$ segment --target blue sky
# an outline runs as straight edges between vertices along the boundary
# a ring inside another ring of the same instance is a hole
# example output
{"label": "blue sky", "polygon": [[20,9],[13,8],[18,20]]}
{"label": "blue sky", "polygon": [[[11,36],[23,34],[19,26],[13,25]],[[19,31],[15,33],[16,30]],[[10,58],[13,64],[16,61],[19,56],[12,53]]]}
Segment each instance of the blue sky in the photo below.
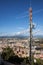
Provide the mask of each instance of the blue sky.
{"label": "blue sky", "polygon": [[[25,30],[26,31],[29,27],[29,10],[30,4],[30,0],[0,0],[0,35],[7,35],[5,34],[9,35],[12,34],[12,35],[17,33],[17,34]],[[34,27],[36,27],[33,32],[40,31],[34,34],[39,35],[43,35],[43,0],[31,0],[31,4],[33,11],[33,22],[36,26]],[[28,34],[27,32],[25,35]]]}

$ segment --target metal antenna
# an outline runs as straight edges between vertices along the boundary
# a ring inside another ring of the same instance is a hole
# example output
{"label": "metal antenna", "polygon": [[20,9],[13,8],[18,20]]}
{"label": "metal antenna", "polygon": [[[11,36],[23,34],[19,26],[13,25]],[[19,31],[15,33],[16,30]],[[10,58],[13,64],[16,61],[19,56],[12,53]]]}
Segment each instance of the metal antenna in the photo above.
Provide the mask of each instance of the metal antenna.
{"label": "metal antenna", "polygon": [[30,1],[30,6],[29,10],[30,14],[30,65],[32,65],[32,9],[31,4],[31,0]]}

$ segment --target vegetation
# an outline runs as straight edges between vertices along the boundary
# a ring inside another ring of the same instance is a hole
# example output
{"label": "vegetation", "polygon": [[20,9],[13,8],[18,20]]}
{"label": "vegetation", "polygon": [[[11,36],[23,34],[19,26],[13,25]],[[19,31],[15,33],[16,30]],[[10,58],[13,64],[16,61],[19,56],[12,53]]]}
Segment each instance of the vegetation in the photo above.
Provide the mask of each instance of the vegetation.
{"label": "vegetation", "polygon": [[21,64],[21,61],[22,63],[24,59],[19,57],[16,55],[15,56],[11,56],[8,60],[8,62],[10,62],[16,64]]}
{"label": "vegetation", "polygon": [[[4,47],[1,55],[3,59],[11,63],[15,64],[19,65],[17,64],[26,65],[30,65],[29,58],[27,57],[25,58],[19,57],[16,55],[15,54],[12,49],[13,48],[10,48],[9,46],[5,48]],[[43,65],[43,60],[40,59],[36,59],[36,62],[33,61],[32,65]],[[33,57],[32,59],[34,59]]]}
{"label": "vegetation", "polygon": [[43,60],[39,59],[36,59],[36,63],[34,64],[39,65],[43,65]]}
{"label": "vegetation", "polygon": [[5,48],[4,47],[1,55],[3,59],[4,60],[5,60],[12,63],[19,64],[24,63],[28,63],[28,58],[25,58],[19,57],[16,55],[15,54],[13,50],[12,51],[12,47],[11,49],[9,46]]}
{"label": "vegetation", "polygon": [[11,56],[15,55],[12,49],[13,48],[10,48],[9,46],[5,48],[4,47],[1,55],[4,60],[8,60]]}

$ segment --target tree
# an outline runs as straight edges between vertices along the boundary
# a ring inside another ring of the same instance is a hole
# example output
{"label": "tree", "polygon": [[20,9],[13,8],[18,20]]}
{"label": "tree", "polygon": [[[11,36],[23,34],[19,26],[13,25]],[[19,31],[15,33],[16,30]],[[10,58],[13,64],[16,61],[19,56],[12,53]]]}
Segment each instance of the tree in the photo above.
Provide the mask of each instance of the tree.
{"label": "tree", "polygon": [[18,57],[16,54],[15,56],[11,56],[8,60],[8,62],[10,62],[14,64],[21,64],[22,61],[23,63],[24,59],[25,58]]}
{"label": "tree", "polygon": [[9,47],[3,48],[2,54],[1,55],[4,60],[8,60],[10,56],[11,56],[15,55],[13,51],[13,49],[8,46]]}

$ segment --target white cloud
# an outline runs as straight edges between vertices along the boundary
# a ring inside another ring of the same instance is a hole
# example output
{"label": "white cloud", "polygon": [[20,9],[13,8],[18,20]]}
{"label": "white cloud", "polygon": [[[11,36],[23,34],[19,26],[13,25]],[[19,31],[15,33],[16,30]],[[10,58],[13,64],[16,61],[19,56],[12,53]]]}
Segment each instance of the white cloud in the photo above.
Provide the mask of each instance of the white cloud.
{"label": "white cloud", "polygon": [[[11,36],[24,34],[24,35],[27,34],[29,35],[30,31],[31,30],[27,29],[25,30],[21,27],[17,28],[19,29],[23,29],[22,31],[15,32],[7,33],[0,33],[0,36]],[[33,35],[43,35],[43,29],[42,31],[43,26],[38,25],[36,28],[36,29],[33,30]],[[36,24],[35,23],[35,25],[36,25]]]}

